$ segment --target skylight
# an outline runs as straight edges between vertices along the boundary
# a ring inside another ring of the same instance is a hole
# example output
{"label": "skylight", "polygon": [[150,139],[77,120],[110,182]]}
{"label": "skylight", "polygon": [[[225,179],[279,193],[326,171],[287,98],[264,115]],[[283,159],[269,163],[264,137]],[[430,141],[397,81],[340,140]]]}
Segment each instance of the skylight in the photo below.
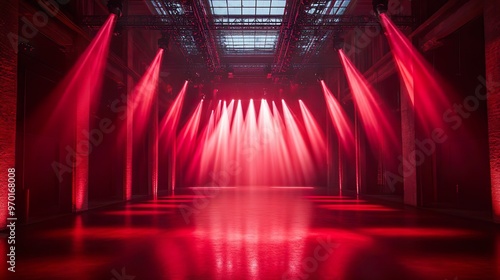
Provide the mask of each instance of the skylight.
{"label": "skylight", "polygon": [[212,14],[215,16],[256,16],[254,17],[263,16],[270,16],[283,15],[286,3],[286,0],[210,0]]}
{"label": "skylight", "polygon": [[278,31],[237,31],[239,32],[231,31],[227,31],[220,34],[220,40],[223,50],[228,54],[239,54],[248,52],[264,54],[268,53],[271,54],[274,52],[278,35]]}
{"label": "skylight", "polygon": [[[273,21],[274,24],[281,23],[284,13],[286,4],[286,0],[209,0],[210,2],[212,15],[216,18],[222,18],[229,23],[233,19],[237,18],[242,22],[250,22],[254,19],[264,19],[260,22],[265,22],[265,19],[271,17],[278,18]],[[277,31],[224,31],[219,33],[219,43],[226,54],[258,53],[265,54],[273,54],[275,49],[278,33]]]}
{"label": "skylight", "polygon": [[[350,0],[334,0],[330,1],[327,1],[327,3],[315,3],[311,4],[310,8],[307,13],[313,14],[330,15],[336,16],[334,15],[340,15],[344,14],[346,9],[350,3],[352,1]],[[332,4],[333,1],[333,6]]]}

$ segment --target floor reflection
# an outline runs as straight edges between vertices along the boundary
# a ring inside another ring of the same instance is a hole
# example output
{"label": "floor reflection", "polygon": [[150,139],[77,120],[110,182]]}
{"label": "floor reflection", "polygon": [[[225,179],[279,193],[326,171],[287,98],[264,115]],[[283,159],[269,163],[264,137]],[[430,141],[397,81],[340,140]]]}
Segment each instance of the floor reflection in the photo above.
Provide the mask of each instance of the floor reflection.
{"label": "floor reflection", "polygon": [[214,253],[209,257],[213,258],[215,271],[221,278],[230,279],[237,279],[244,275],[250,279],[262,279],[266,277],[281,279],[281,275],[289,271],[294,272],[293,268],[298,267],[309,238],[308,231],[310,225],[311,207],[310,203],[302,199],[297,191],[291,190],[256,189],[250,190],[226,192],[212,199],[206,209],[195,218],[195,235],[205,247],[203,251],[208,250]]}
{"label": "floor reflection", "polygon": [[[320,189],[266,188],[229,188],[220,190],[190,189],[182,193],[153,200],[112,206],[16,228],[16,274],[8,273],[6,268],[0,272],[0,279],[133,279],[203,279],[444,279],[500,279],[500,232],[497,225],[461,219],[430,212],[393,207],[351,197],[323,196]],[[6,260],[6,234],[1,236],[1,259]]]}

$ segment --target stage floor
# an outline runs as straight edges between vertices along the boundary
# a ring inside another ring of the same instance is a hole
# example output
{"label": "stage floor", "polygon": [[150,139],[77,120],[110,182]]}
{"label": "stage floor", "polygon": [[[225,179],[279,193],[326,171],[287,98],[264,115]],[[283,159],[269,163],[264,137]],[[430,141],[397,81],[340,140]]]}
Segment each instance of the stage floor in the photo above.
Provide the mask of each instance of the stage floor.
{"label": "stage floor", "polygon": [[89,279],[143,280],[156,279],[403,279],[500,279],[500,226],[489,223],[464,219],[412,208],[395,207],[344,196],[326,196],[317,189],[269,188],[190,189],[171,196],[163,196],[158,199],[116,205],[16,228],[16,273],[7,272],[7,235],[2,235],[0,249],[3,267],[0,279]]}

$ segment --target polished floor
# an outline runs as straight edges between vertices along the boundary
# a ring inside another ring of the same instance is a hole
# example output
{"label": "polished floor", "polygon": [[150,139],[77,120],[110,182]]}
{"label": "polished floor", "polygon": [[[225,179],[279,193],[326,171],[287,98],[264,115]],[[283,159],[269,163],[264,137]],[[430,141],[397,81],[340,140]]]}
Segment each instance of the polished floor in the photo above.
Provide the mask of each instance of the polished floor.
{"label": "polished floor", "polygon": [[412,208],[399,208],[348,197],[323,195],[319,189],[269,188],[191,189],[180,194],[162,197],[155,201],[144,201],[112,206],[89,211],[77,216],[67,216],[16,228],[16,273],[8,272],[6,266],[7,242],[3,233],[0,247],[1,253],[0,259],[4,265],[0,279],[103,279],[107,280],[192,279],[438,279],[500,279],[500,229],[496,224],[464,219]]}

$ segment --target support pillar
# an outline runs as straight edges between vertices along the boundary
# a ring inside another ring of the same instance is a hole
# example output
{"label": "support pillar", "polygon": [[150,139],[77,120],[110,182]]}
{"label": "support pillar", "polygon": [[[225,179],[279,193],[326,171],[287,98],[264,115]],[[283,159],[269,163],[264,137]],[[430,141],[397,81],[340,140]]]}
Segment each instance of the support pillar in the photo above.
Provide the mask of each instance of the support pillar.
{"label": "support pillar", "polygon": [[[344,184],[343,180],[344,170],[343,168],[344,164],[343,157],[343,153],[345,156],[346,152],[343,149],[342,143],[338,136],[336,139],[337,153],[337,157],[336,161],[338,165],[336,172],[338,172],[338,176],[337,178],[338,182],[339,196],[343,195]],[[341,69],[340,67],[336,69],[337,89],[337,100],[341,100],[341,83],[343,72],[342,67]],[[332,123],[328,120],[330,124],[330,128],[331,127]]]}
{"label": "support pillar", "polygon": [[[134,138],[133,131],[133,107],[131,103],[132,98],[130,96],[134,89],[134,79],[130,75],[126,75],[126,93],[122,93],[127,95],[129,102],[127,102],[126,116],[124,122],[125,129],[124,150],[124,157],[123,200],[126,201],[130,200],[132,197],[133,163],[133,142]],[[126,41],[127,45],[127,66],[129,69],[133,69],[133,35],[133,31],[127,32],[127,36]]]}
{"label": "support pillar", "polygon": [[[403,165],[404,160],[410,158],[410,155],[416,150],[415,141],[415,113],[410,96],[414,96],[414,92],[408,92],[404,84],[401,82],[400,88],[401,110],[401,122],[402,144],[402,157],[398,159],[399,161],[399,171],[398,175],[402,177],[403,184],[404,204],[415,206],[417,206],[417,171],[415,165]],[[414,86],[410,88],[414,91]]]}
{"label": "support pillar", "polygon": [[174,130],[173,134],[170,147],[168,147],[168,178],[168,189],[170,192],[174,192],[175,188],[176,178],[176,148],[177,150],[176,144],[177,140],[176,142],[177,135]]}
{"label": "support pillar", "polygon": [[493,217],[495,222],[500,223],[500,18],[497,16],[500,9],[500,2],[497,0],[484,0],[484,18],[485,40],[486,75],[488,100],[487,101],[488,119],[489,150],[490,162],[491,186]]}
{"label": "support pillar", "polygon": [[158,110],[158,92],[156,92],[153,100],[152,113],[152,122],[150,131],[149,146],[150,153],[149,162],[150,177],[151,183],[150,193],[153,197],[153,199],[157,199],[158,191],[158,134],[159,136],[158,129],[159,115]]}
{"label": "support pillar", "polygon": [[[78,164],[73,164],[72,181],[72,204],[73,212],[78,212],[88,210],[89,164],[89,157],[91,150],[91,145],[88,138],[84,135],[83,131],[90,131],[90,100],[91,92],[86,92],[86,94],[80,94],[73,100],[75,103],[75,124],[73,133],[72,144],[75,153],[78,157]],[[76,40],[77,48],[75,55],[78,56],[85,52],[87,42],[82,39]],[[74,60],[77,61],[78,57]]]}

